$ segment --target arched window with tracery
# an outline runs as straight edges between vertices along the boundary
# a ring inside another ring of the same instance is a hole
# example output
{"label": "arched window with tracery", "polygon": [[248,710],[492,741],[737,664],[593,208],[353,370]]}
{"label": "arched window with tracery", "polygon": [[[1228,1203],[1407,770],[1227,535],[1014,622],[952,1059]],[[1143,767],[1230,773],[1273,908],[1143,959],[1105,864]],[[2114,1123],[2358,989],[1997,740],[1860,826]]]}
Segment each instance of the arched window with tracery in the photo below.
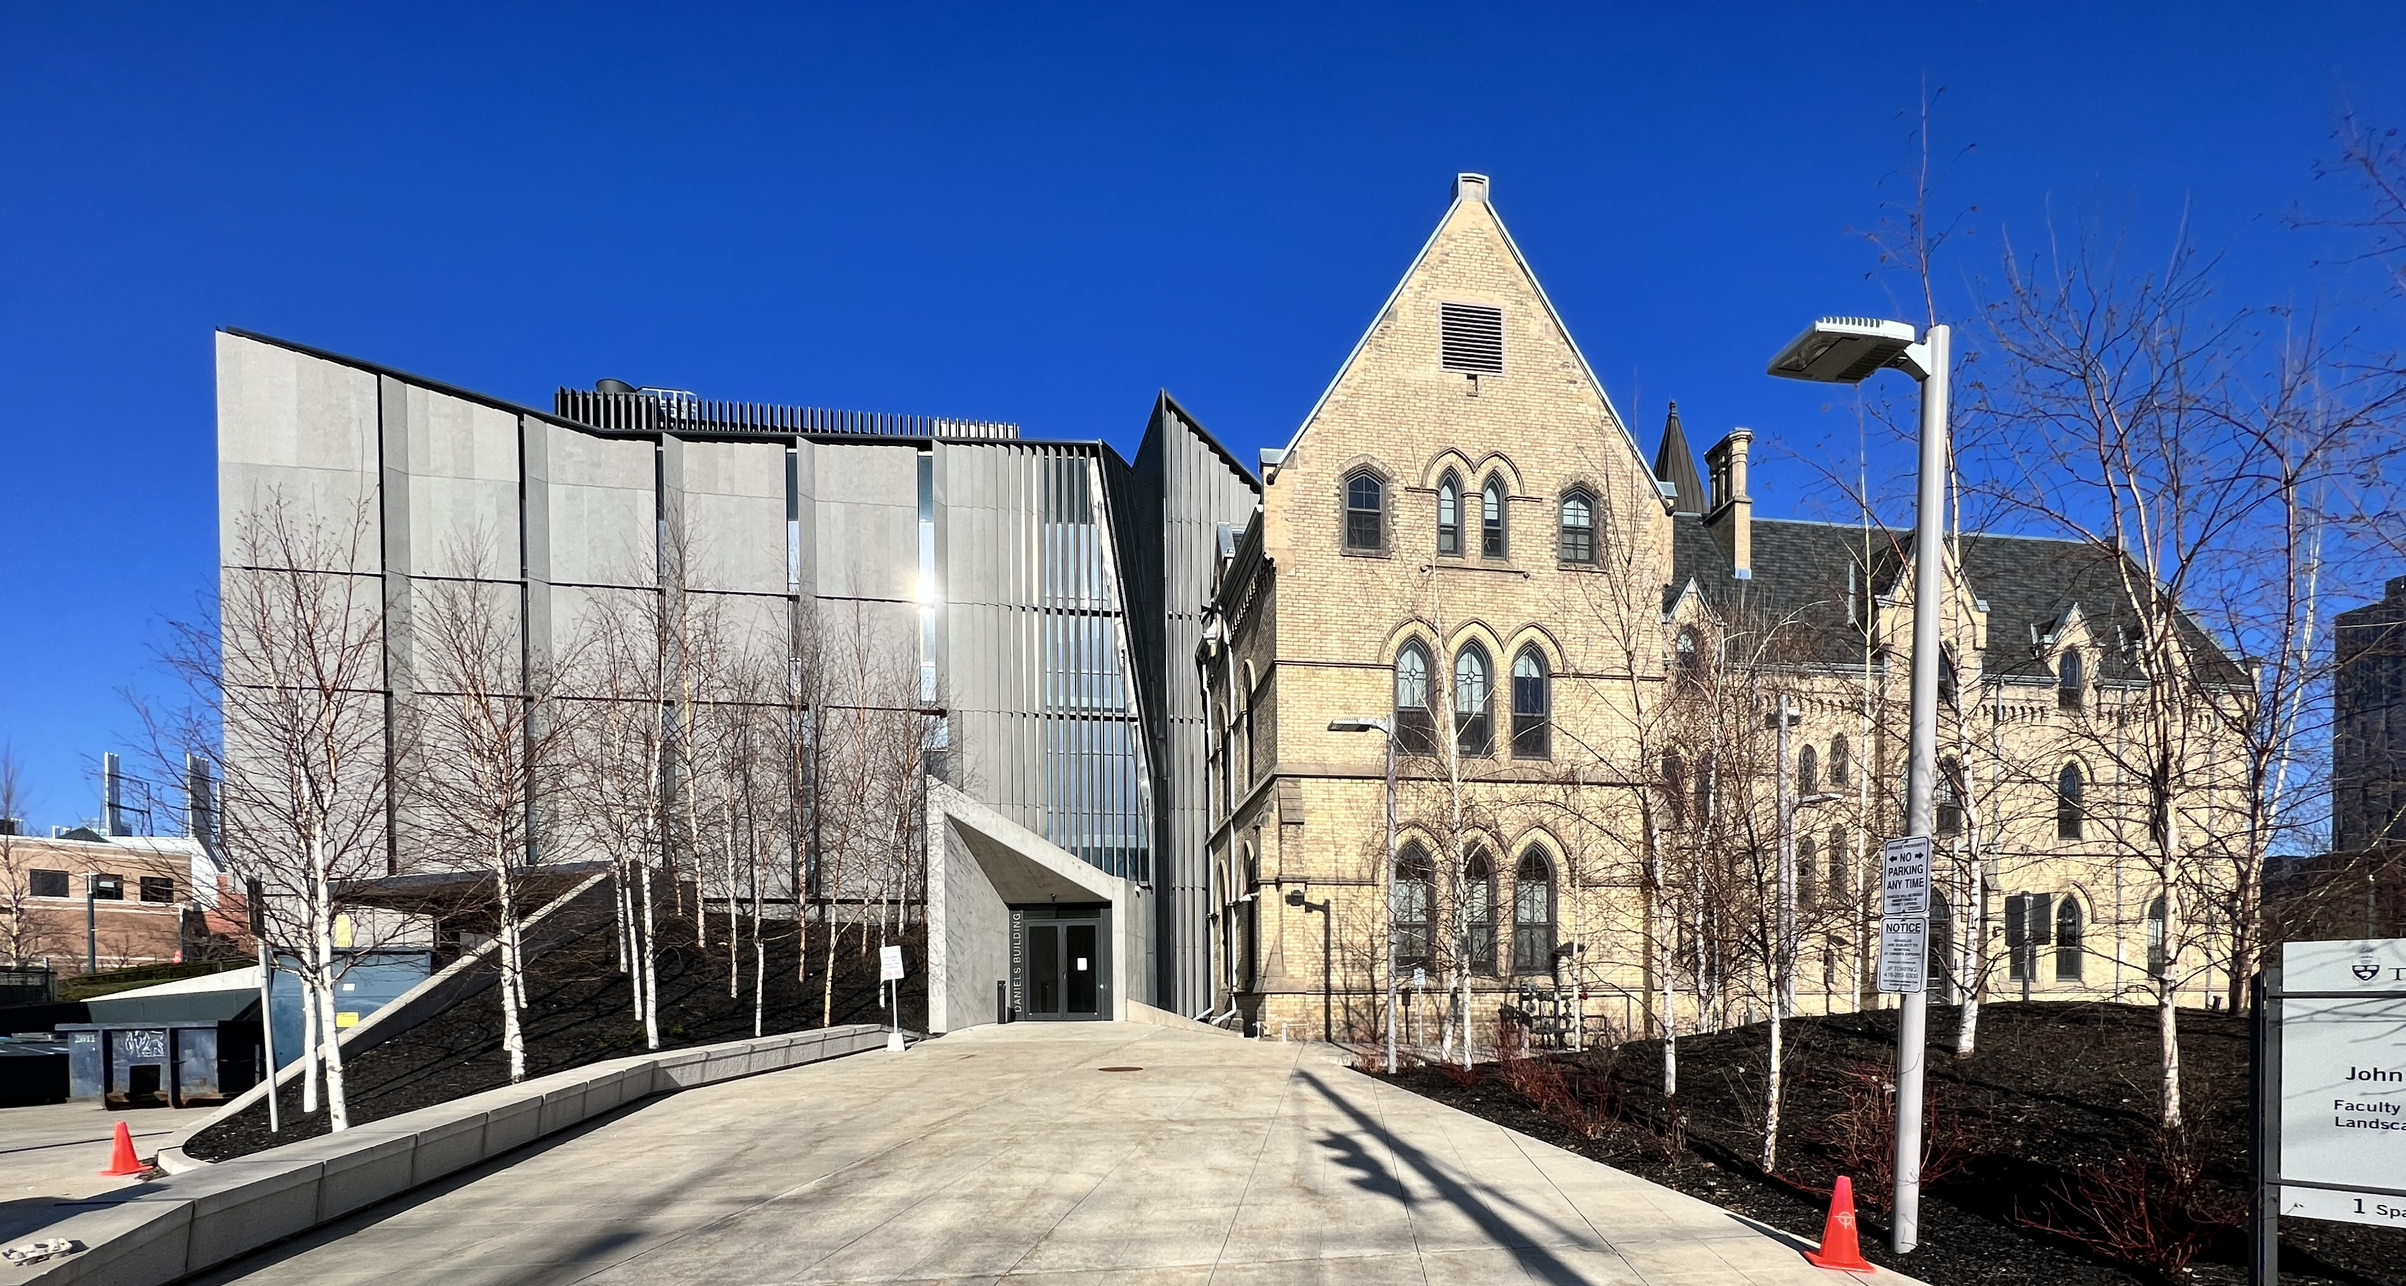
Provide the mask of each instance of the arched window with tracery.
{"label": "arched window with tracery", "polygon": [[1513,704],[1512,753],[1516,759],[1549,759],[1551,748],[1550,689],[1550,670],[1542,651],[1533,644],[1522,648],[1513,665]]}
{"label": "arched window with tracery", "polygon": [[2067,893],[2060,898],[2055,914],[2054,936],[2055,958],[2055,979],[2060,982],[2079,982],[2083,980],[2084,960],[2082,909],[2077,898]]}
{"label": "arched window with tracery", "polygon": [[1699,632],[1693,625],[1684,625],[1676,632],[1674,646],[1676,667],[1681,676],[1691,678],[1700,674],[1703,662]]}
{"label": "arched window with tracery", "polygon": [[2084,812],[2085,778],[2077,762],[2067,762],[2058,773],[2056,796],[2057,838],[2064,840],[2080,840],[2084,832]]}
{"label": "arched window with tracery", "polygon": [[1596,504],[1592,495],[1582,488],[1573,490],[1564,496],[1561,507],[1560,558],[1564,563],[1576,565],[1593,565],[1597,560],[1596,524],[1595,520]]}
{"label": "arched window with tracery", "polygon": [[1434,867],[1426,847],[1416,840],[1404,845],[1398,859],[1395,909],[1397,933],[1397,965],[1402,968],[1428,965],[1432,959],[1434,911]]}
{"label": "arched window with tracery", "polygon": [[1458,476],[1449,470],[1440,481],[1437,496],[1437,550],[1440,555],[1457,556],[1462,553],[1461,513],[1462,501],[1462,485]]}
{"label": "arched window with tracery", "polygon": [[1490,477],[1483,491],[1482,500],[1482,556],[1489,558],[1504,558],[1507,552],[1506,511],[1506,494],[1502,477]]}
{"label": "arched window with tracery", "polygon": [[1418,641],[1407,644],[1398,652],[1395,669],[1394,716],[1399,748],[1410,753],[1432,753],[1435,747],[1435,724],[1430,681],[1430,663],[1428,651]]}
{"label": "arched window with tracery", "polygon": [[1495,869],[1487,850],[1481,846],[1472,848],[1464,864],[1463,912],[1468,952],[1467,966],[1473,973],[1493,975],[1496,970],[1497,942]]}
{"label": "arched window with tracery", "polygon": [[1492,706],[1493,702],[1493,663],[1482,646],[1471,642],[1458,653],[1454,669],[1454,710],[1458,748],[1464,755],[1485,756],[1493,752]]}
{"label": "arched window with tracery", "polygon": [[1552,867],[1541,849],[1533,846],[1527,850],[1516,868],[1514,886],[1514,970],[1518,973],[1547,973],[1551,971],[1555,938],[1555,893]]}
{"label": "arched window with tracery", "polygon": [[1355,552],[1383,552],[1385,542],[1386,483],[1375,471],[1360,468],[1347,476],[1344,486],[1344,542],[1347,550]]}

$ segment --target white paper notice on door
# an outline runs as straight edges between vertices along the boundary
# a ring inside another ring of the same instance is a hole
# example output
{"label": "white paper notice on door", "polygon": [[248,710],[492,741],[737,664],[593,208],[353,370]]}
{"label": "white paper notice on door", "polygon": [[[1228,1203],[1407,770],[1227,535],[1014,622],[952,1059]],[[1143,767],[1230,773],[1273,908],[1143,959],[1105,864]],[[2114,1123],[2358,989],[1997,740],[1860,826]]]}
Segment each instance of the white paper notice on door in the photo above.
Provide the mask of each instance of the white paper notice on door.
{"label": "white paper notice on door", "polygon": [[1088,960],[1084,957],[1078,957],[1075,962],[1075,970],[1082,972],[1088,970]]}

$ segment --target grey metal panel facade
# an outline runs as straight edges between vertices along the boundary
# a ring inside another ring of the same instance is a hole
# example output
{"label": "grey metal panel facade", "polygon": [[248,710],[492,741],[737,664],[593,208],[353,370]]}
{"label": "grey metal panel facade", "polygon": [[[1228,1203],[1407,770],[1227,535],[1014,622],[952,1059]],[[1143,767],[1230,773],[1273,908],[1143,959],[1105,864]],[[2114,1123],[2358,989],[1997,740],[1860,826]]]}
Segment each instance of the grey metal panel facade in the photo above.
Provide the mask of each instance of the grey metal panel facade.
{"label": "grey metal panel facade", "polygon": [[[912,694],[949,711],[942,771],[958,787],[1109,874],[1172,890],[1144,927],[1152,998],[1179,1009],[1210,993],[1203,908],[1201,704],[1189,681],[1218,523],[1243,520],[1256,499],[1251,478],[1164,399],[1134,471],[1102,444],[1027,441],[991,433],[957,439],[701,431],[609,432],[379,368],[254,337],[220,334],[221,495],[229,524],[271,490],[326,518],[363,503],[380,525],[359,571],[384,578],[396,704],[410,700],[408,607],[418,580],[475,573],[518,596],[531,659],[570,646],[611,602],[624,613],[660,591],[682,557],[686,592],[707,596],[742,653],[769,662],[813,640],[830,666],[909,678]],[[930,661],[935,689],[916,688]]]}

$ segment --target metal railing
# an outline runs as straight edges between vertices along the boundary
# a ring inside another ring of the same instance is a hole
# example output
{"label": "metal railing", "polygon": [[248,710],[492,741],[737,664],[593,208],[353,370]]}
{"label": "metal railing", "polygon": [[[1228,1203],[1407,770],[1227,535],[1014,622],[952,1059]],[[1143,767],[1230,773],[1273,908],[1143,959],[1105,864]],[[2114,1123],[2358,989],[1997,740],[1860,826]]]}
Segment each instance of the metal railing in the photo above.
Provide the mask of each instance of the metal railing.
{"label": "metal railing", "polygon": [[1020,427],[1011,423],[703,399],[681,392],[648,389],[631,392],[583,390],[562,387],[555,395],[555,415],[602,430],[653,432],[720,432],[1016,440]]}

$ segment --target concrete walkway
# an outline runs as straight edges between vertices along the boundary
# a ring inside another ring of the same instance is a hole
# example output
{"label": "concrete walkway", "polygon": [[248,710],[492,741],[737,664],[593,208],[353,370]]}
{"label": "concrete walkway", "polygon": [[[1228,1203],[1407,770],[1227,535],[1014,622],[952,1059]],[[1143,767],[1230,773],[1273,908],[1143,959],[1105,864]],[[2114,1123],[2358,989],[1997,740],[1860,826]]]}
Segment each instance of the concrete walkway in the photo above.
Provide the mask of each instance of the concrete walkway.
{"label": "concrete walkway", "polygon": [[1028,1281],[1033,1286],[1072,1283],[1503,1282],[1825,1284],[1847,1279],[1803,1264],[1796,1244],[1707,1205],[1329,1064],[1325,1050],[1129,1024],[1019,1025],[957,1033],[897,1056],[874,1052],[661,1099],[517,1158],[400,1200],[196,1280],[348,1286],[359,1283]]}
{"label": "concrete walkway", "polygon": [[115,1111],[89,1100],[0,1109],[0,1244],[8,1244],[54,1220],[54,1203],[83,1198],[133,1184],[136,1179],[101,1177],[111,1158],[114,1128],[120,1120],[128,1123],[140,1156],[151,1156],[179,1129],[206,1115],[205,1110],[153,1108]]}

